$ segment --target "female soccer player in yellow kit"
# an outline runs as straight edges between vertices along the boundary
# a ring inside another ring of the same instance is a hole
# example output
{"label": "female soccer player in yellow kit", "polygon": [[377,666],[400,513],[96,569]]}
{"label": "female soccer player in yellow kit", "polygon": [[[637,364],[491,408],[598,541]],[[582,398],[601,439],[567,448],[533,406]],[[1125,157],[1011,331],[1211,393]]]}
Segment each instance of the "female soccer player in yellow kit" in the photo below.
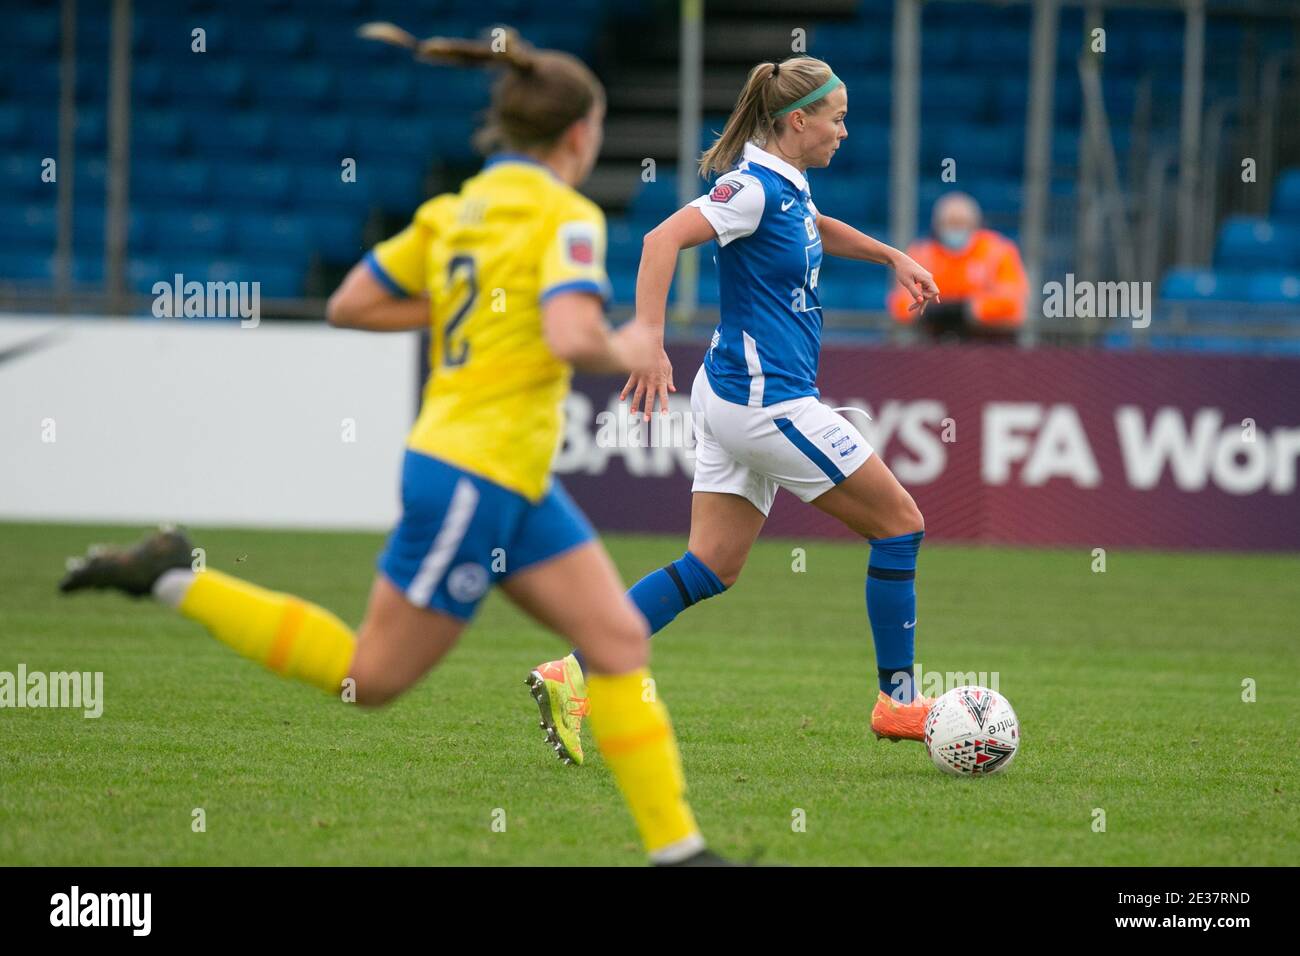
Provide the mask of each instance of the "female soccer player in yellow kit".
{"label": "female soccer player in yellow kit", "polygon": [[191,544],[181,532],[163,529],[132,549],[97,549],[70,564],[63,591],[107,587],[155,597],[205,625],[216,638],[276,671],[338,694],[348,680],[359,703],[378,706],[413,686],[450,650],[491,585],[498,584],[519,607],[581,649],[591,672],[587,685],[595,738],[631,809],[653,863],[706,865],[720,860],[706,849],[687,802],[676,742],[663,704],[647,694],[647,622],[626,597],[619,576],[588,522],[551,475],[572,368],[609,373],[644,371],[657,354],[652,338],[635,322],[611,335],[603,318],[605,228],[601,210],[574,190],[593,167],[602,139],[604,92],[598,80],[580,61],[564,53],[532,50],[510,31],[496,50],[486,43],[436,38],[420,43],[390,25],[371,25],[363,34],[413,47],[421,59],[471,66],[503,66],[480,144],[493,152],[484,169],[453,193],[422,204],[408,228],[377,246],[349,273],[328,304],[328,319],[338,326],[381,332],[431,327],[431,369],[420,415],[409,436],[402,481],[403,513],[380,559],[365,618],[357,636],[329,611],[287,594],[271,592],[214,570],[191,571]]}

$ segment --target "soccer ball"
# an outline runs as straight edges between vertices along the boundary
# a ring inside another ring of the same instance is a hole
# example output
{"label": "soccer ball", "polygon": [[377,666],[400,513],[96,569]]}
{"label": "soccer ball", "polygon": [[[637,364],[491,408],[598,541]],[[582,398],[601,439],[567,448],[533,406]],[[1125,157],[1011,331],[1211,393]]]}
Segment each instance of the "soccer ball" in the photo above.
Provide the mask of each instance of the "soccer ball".
{"label": "soccer ball", "polygon": [[957,776],[987,775],[1003,771],[1012,763],[1020,743],[1019,725],[1015,712],[1005,697],[987,688],[975,686],[961,686],[944,693],[932,706],[924,726],[924,742],[931,759],[939,769]]}

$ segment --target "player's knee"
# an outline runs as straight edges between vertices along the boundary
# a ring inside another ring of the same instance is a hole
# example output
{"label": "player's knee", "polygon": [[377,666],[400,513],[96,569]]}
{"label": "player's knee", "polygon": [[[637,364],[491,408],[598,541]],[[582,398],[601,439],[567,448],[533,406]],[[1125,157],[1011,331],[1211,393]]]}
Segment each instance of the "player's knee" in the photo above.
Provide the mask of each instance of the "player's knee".
{"label": "player's knee", "polygon": [[720,581],[725,589],[731,588],[738,580],[743,567],[743,563],[737,563],[733,564],[725,564],[720,568],[711,568]]}
{"label": "player's knee", "polygon": [[401,694],[400,689],[371,682],[365,682],[357,681],[355,703],[367,708],[376,708],[384,706]]}
{"label": "player's knee", "polygon": [[925,531],[925,522],[924,517],[920,510],[913,501],[909,498],[909,508],[907,508],[904,516],[908,526],[908,530],[901,533],[916,533]]}
{"label": "player's knee", "polygon": [[364,666],[358,667],[354,664],[350,677],[353,682],[354,702],[364,707],[371,708],[382,707],[399,696],[410,686],[410,682],[397,675],[374,670]]}
{"label": "player's knee", "polygon": [[583,649],[583,655],[589,667],[597,673],[624,673],[646,666],[649,658],[648,652],[650,631],[648,623],[643,615],[629,604],[626,614],[619,616],[617,620],[606,622],[586,640],[578,642]]}
{"label": "player's knee", "polygon": [[872,530],[868,537],[875,538],[885,538],[917,533],[925,530],[924,517],[911,496],[907,495],[892,508],[879,527]]}
{"label": "player's knee", "polygon": [[721,552],[714,552],[703,548],[697,550],[693,545],[689,551],[711,572],[715,575],[726,590],[736,583],[744,567],[746,555],[731,555]]}
{"label": "player's knee", "polygon": [[582,653],[588,669],[593,673],[606,674],[621,674],[647,667],[649,659],[649,642],[644,636],[634,641],[607,637],[594,645],[589,645]]}

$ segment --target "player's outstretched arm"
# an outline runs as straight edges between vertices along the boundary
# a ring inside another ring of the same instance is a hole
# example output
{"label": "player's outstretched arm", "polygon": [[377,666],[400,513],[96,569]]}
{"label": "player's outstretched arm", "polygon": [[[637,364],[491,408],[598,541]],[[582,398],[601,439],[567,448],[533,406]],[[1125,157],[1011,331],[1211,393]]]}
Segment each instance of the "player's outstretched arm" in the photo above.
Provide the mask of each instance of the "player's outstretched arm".
{"label": "player's outstretched arm", "polygon": [[353,267],[327,302],[326,317],[330,324],[337,327],[383,332],[419,329],[428,325],[430,320],[430,304],[425,296],[403,297],[395,296],[376,276],[366,262],[362,261]]}
{"label": "player's outstretched arm", "polygon": [[630,413],[635,415],[644,402],[644,417],[648,421],[656,404],[661,412],[668,412],[668,392],[676,392],[671,365],[663,346],[667,301],[679,252],[717,238],[714,228],[696,207],[688,206],[679,210],[644,236],[636,289],[636,319],[654,337],[657,347],[655,359],[649,367],[630,376],[620,395],[621,401],[632,395]]}
{"label": "player's outstretched arm", "polygon": [[909,310],[923,310],[930,301],[939,302],[940,291],[928,271],[904,252],[877,240],[841,221],[823,215],[818,217],[817,225],[821,234],[824,253],[838,257],[863,260],[891,266],[897,279],[913,300]]}
{"label": "player's outstretched arm", "polygon": [[632,321],[613,331],[607,326],[601,301],[595,294],[574,291],[556,294],[545,301],[543,308],[543,328],[547,345],[555,356],[580,371],[602,374],[637,373],[647,367],[654,357],[656,348],[661,349],[661,337],[657,340],[641,321]]}

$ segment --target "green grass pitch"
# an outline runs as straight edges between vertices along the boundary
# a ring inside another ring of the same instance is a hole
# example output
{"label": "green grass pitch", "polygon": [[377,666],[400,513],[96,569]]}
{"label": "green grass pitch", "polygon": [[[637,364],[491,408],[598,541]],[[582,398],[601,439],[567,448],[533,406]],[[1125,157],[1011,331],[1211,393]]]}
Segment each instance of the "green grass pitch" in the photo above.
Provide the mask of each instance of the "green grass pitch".
{"label": "green grass pitch", "polygon": [[[654,641],[653,668],[680,737],[693,805],[707,837],[722,853],[796,864],[1291,865],[1300,855],[1300,645],[1297,624],[1300,560],[1290,556],[1109,552],[1106,573],[1092,573],[1090,551],[924,545],[919,580],[918,660],[927,671],[994,671],[1021,719],[1024,746],[1007,774],[980,780],[948,779],[930,764],[920,744],[876,742],[866,726],[875,691],[874,662],[862,598],[863,545],[762,540],[734,591],[686,613]],[[0,524],[0,671],[104,671],[105,706],[98,720],[70,710],[0,709],[0,864],[509,864],[640,864],[643,858],[613,781],[594,753],[584,768],[562,767],[546,749],[523,679],[530,667],[563,647],[495,594],[442,668],[388,709],[366,712],[278,678],[215,643],[196,625],[151,602],[98,594],[61,598],[54,592],[64,557],[95,541],[131,542],[142,529]],[[380,535],[198,529],[210,565],[324,604],[355,625],[362,613]],[[681,554],[681,538],[609,535],[606,541],[628,581]],[[795,546],[806,546],[806,571],[791,571]],[[1242,702],[1244,679],[1255,681],[1257,702]],[[196,807],[206,814],[206,832],[191,831]],[[798,809],[806,816],[804,833],[791,826]],[[1105,813],[1105,832],[1094,832],[1097,809]]]}

